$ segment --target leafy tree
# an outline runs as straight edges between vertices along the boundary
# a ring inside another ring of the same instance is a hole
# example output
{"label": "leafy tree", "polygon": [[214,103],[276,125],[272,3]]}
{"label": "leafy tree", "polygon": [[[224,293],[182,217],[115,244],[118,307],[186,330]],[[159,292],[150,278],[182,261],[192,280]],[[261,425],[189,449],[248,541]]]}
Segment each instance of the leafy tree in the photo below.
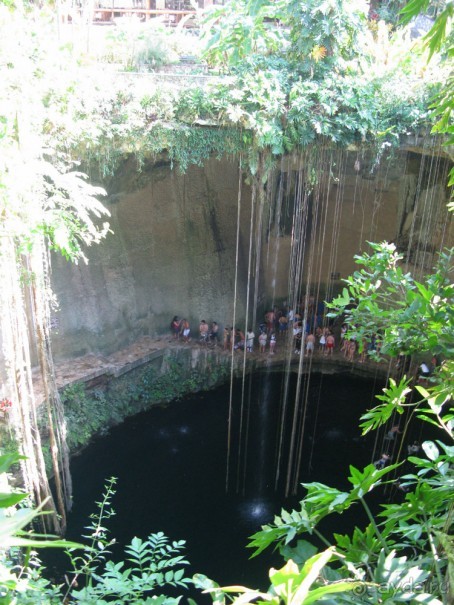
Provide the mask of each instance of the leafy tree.
{"label": "leafy tree", "polygon": [[[161,533],[151,534],[145,541],[135,537],[125,549],[125,561],[112,562],[110,548],[116,540],[110,538],[104,523],[113,515],[112,498],[115,492],[115,478],[108,480],[96,513],[91,515],[86,538],[90,541],[88,546],[64,540],[45,538],[26,529],[42,513],[30,506],[26,506],[27,494],[10,489],[6,473],[12,464],[17,463],[21,457],[16,454],[6,456],[0,456],[0,482],[5,491],[0,494],[0,602],[4,605],[30,605],[38,603],[45,605],[64,603],[91,605],[112,602],[119,604],[134,604],[177,605],[181,598],[167,596],[161,593],[168,587],[184,589],[193,582],[185,577],[184,568],[188,563],[183,554],[184,541],[171,541]],[[72,567],[71,581],[66,588],[53,585],[44,578],[43,569],[34,549],[52,548],[67,549]],[[15,508],[20,503],[22,508]]]}
{"label": "leafy tree", "polygon": [[[454,17],[454,5],[452,1],[436,3],[437,14],[433,25],[423,39],[423,43],[429,52],[429,59],[440,52],[446,62],[451,62],[454,56],[454,38],[452,30],[452,25]],[[447,139],[446,145],[454,145],[454,128],[452,124],[452,113],[454,109],[454,76],[451,70],[432,104],[433,113],[437,120],[431,132],[446,135]],[[402,23],[406,23],[431,7],[433,3],[428,0],[410,0],[402,10]],[[454,168],[450,170],[449,186],[454,186]],[[449,208],[454,211],[454,201],[450,202]]]}
{"label": "leafy tree", "polygon": [[48,603],[57,601],[59,590],[42,577],[34,549],[55,548],[76,548],[80,546],[76,543],[64,540],[53,539],[48,536],[44,537],[28,529],[42,512],[30,505],[28,494],[11,488],[8,476],[9,468],[21,461],[21,456],[15,453],[6,455],[0,455],[0,483],[1,487],[0,500],[0,602],[5,605],[19,602],[23,603],[44,602],[40,599],[45,595]]}
{"label": "leafy tree", "polygon": [[311,0],[307,2],[279,2],[238,0],[210,13],[205,21],[206,59],[229,73],[229,81],[213,86],[212,97],[220,111],[217,120],[223,123],[234,123],[251,133],[245,135],[259,149],[278,155],[321,139],[343,144],[376,144],[379,150],[384,143],[399,143],[401,134],[407,130],[416,131],[429,122],[428,105],[437,85],[435,72],[427,72],[424,78],[414,78],[414,72],[422,69],[425,59],[413,49],[410,54],[408,40],[400,31],[392,35],[381,23],[370,29],[366,18],[367,6],[364,2],[344,2],[340,0]]}
{"label": "leafy tree", "polygon": [[262,56],[278,52],[286,42],[285,34],[282,30],[273,26],[275,20],[281,16],[279,3],[271,0],[232,0],[228,4],[215,8],[207,13],[203,21],[204,41],[206,45],[205,58],[211,64],[226,69],[238,66],[256,55]]}
{"label": "leafy tree", "polygon": [[334,69],[344,68],[343,62],[354,58],[360,51],[357,39],[366,25],[366,17],[367,5],[361,0],[356,0],[347,3],[340,0],[310,0],[304,3],[297,0],[280,3],[284,26],[290,27],[290,43],[288,54],[293,66],[301,75],[319,78]]}
{"label": "leafy tree", "polygon": [[309,605],[317,601],[329,602],[334,594],[336,599],[342,594],[361,589],[367,585],[361,581],[327,581],[320,583],[318,579],[323,572],[326,565],[336,554],[334,548],[329,548],[323,552],[312,556],[300,567],[290,558],[281,569],[271,569],[269,575],[271,584],[270,589],[266,592],[250,589],[242,586],[220,587],[204,577],[196,576],[195,581],[197,586],[212,594],[214,603],[225,603],[223,595],[240,594],[232,598],[232,602],[237,604],[250,603],[277,605]]}
{"label": "leafy tree", "polygon": [[[67,156],[59,152],[45,133],[46,110],[41,97],[46,72],[54,67],[43,59],[43,49],[37,40],[28,35],[20,13],[7,13],[0,6],[0,29],[4,35],[0,52],[2,87],[0,94],[0,222],[2,236],[0,240],[0,273],[3,285],[0,300],[3,355],[7,372],[2,392],[12,403],[10,418],[23,459],[21,463],[26,488],[34,497],[38,505],[53,510],[58,508],[60,519],[56,516],[39,518],[55,532],[64,531],[66,510],[71,508],[71,482],[64,414],[55,380],[50,339],[50,307],[53,301],[50,285],[50,248],[59,251],[68,259],[76,260],[84,258],[84,246],[99,241],[108,232],[108,224],[100,221],[108,212],[97,199],[104,191],[88,183],[85,175],[75,170]],[[48,482],[37,422],[36,402],[31,375],[32,350],[36,347],[45,395],[57,500],[55,506]],[[31,315],[32,321],[27,321],[27,314]]]}
{"label": "leafy tree", "polygon": [[[297,537],[307,535],[328,546],[334,545],[335,562],[328,565],[315,582],[325,587],[327,580],[365,582],[350,591],[336,596],[336,603],[378,602],[391,604],[404,601],[447,605],[452,602],[452,512],[454,505],[453,441],[454,417],[450,408],[454,392],[453,370],[454,290],[452,283],[452,250],[442,253],[433,273],[422,282],[416,281],[399,266],[402,259],[393,246],[386,244],[372,244],[373,254],[356,257],[356,261],[362,268],[349,278],[342,294],[329,305],[333,315],[341,314],[349,326],[349,335],[361,339],[379,333],[381,344],[380,355],[435,353],[443,359],[427,387],[417,386],[405,375],[398,383],[391,378],[379,399],[380,403],[361,417],[363,434],[379,428],[410,409],[403,432],[405,436],[408,423],[418,418],[437,427],[444,439],[422,442],[422,455],[398,456],[402,459],[381,469],[371,464],[362,470],[350,467],[350,492],[317,483],[304,484],[306,491],[299,510],[285,511],[253,536],[249,545],[256,555],[272,544],[277,544],[283,557],[302,565],[314,556],[314,545]],[[329,515],[342,513],[358,503],[364,508],[369,521],[365,528],[356,526],[351,535],[325,534],[319,524]],[[388,483],[401,496],[394,502],[384,504],[377,515],[373,514],[367,501],[369,493]],[[414,388],[421,398],[415,402],[408,397]],[[291,598],[282,602],[291,604]]]}

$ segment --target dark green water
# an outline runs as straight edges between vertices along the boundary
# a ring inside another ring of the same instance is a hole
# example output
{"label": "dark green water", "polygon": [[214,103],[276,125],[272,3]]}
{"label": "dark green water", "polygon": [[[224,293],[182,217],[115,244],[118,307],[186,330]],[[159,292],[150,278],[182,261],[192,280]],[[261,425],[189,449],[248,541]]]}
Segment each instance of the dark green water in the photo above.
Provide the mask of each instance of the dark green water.
{"label": "dark green water", "polygon": [[[250,420],[243,423],[243,434],[248,433],[247,450],[242,446],[242,463],[238,466],[237,448],[241,395],[241,380],[235,383],[233,402],[232,427],[233,441],[229,481],[232,491],[225,492],[229,386],[189,397],[135,416],[95,441],[73,460],[74,507],[69,519],[68,538],[78,539],[103,489],[104,480],[112,475],[118,478],[117,493],[113,500],[116,516],[109,520],[108,526],[121,548],[135,536],[144,537],[153,532],[162,531],[173,540],[186,539],[188,557],[191,563],[190,573],[199,572],[207,575],[222,585],[237,584],[266,588],[268,567],[283,565],[282,560],[270,551],[250,561],[246,548],[247,538],[280,511],[281,507],[290,508],[298,501],[297,497],[284,499],[282,486],[275,492],[274,480],[280,401],[283,377],[279,374],[259,374],[247,379],[244,390],[246,394],[245,416]],[[373,443],[360,437],[358,422],[360,413],[370,406],[383,385],[371,380],[355,379],[349,375],[314,375],[310,378],[300,481],[318,481],[344,488],[349,463],[361,467],[371,462]],[[61,573],[64,563],[59,559],[57,565]],[[295,389],[295,377],[292,377],[291,390]],[[235,493],[237,482],[241,493]],[[121,549],[115,555],[121,558]]]}

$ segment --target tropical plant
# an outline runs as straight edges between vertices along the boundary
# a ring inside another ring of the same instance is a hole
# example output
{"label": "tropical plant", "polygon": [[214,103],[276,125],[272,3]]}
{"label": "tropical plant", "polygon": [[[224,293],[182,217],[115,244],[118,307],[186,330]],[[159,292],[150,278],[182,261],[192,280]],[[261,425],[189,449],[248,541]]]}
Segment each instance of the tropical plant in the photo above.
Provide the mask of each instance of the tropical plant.
{"label": "tropical plant", "polygon": [[[454,16],[454,6],[451,1],[431,2],[427,0],[410,0],[402,10],[402,23],[407,23],[422,13],[435,6],[434,16],[436,17],[432,26],[423,39],[423,45],[429,52],[429,61],[439,52],[447,63],[451,62],[454,56],[454,38],[452,28]],[[433,100],[432,107],[434,116],[437,120],[431,132],[446,135],[446,145],[453,145],[454,139],[452,120],[452,113],[454,109],[454,77],[451,70],[438,93]],[[454,168],[450,170],[449,186],[454,186]],[[454,200],[449,203],[449,209],[454,210]]]}
{"label": "tropical plant", "polygon": [[253,602],[262,605],[268,604],[273,605],[308,605],[319,601],[328,602],[332,596],[351,591],[361,590],[367,585],[360,581],[338,581],[330,582],[325,579],[320,581],[327,563],[337,554],[334,548],[329,548],[323,552],[312,556],[300,567],[290,558],[281,569],[270,569],[269,576],[271,584],[270,589],[266,592],[251,589],[241,586],[220,587],[210,580],[200,575],[195,576],[196,586],[212,594],[214,603],[225,603],[224,596],[240,594],[232,598],[232,603],[240,604]]}
{"label": "tropical plant", "polygon": [[[102,498],[97,504],[97,512],[90,516],[90,524],[85,528],[89,531],[84,537],[91,543],[81,555],[75,555],[72,549],[68,550],[72,569],[70,573],[71,580],[68,585],[64,597],[65,601],[81,605],[110,602],[130,604],[153,603],[165,605],[177,605],[181,597],[170,597],[156,593],[168,586],[184,588],[193,583],[184,575],[184,566],[189,563],[182,554],[185,541],[171,541],[162,533],[152,534],[145,540],[135,537],[125,548],[125,560],[116,562],[111,559],[111,547],[116,541],[109,537],[109,532],[104,523],[115,514],[112,505],[112,499],[115,493],[116,478],[111,478],[106,483]],[[76,589],[81,584],[82,588]]]}
{"label": "tropical plant", "polygon": [[288,54],[291,61],[301,74],[317,79],[334,69],[343,70],[346,66],[345,62],[357,56],[361,51],[359,41],[366,24],[367,4],[361,0],[356,0],[347,3],[340,0],[310,0],[306,2],[293,1],[281,3],[284,24],[290,28],[290,43]]}
{"label": "tropical plant", "polygon": [[239,65],[250,57],[267,55],[281,50],[286,44],[286,39],[284,33],[281,29],[274,26],[274,21],[280,17],[280,8],[277,3],[270,0],[233,0],[226,5],[214,7],[205,14],[202,25],[203,39],[205,47],[204,57],[210,65],[214,65],[226,70]]}
{"label": "tropical plant", "polygon": [[22,460],[20,455],[14,453],[6,455],[0,455],[0,483],[1,487],[0,500],[0,602],[4,605],[20,603],[35,603],[45,595],[49,603],[58,597],[59,591],[57,587],[53,587],[41,574],[35,549],[54,548],[77,548],[82,546],[70,541],[54,539],[50,536],[43,536],[29,529],[38,516],[44,513],[30,505],[29,494],[11,488],[8,473],[12,467]]}
{"label": "tropical plant", "polygon": [[[324,576],[316,580],[322,585],[327,579],[339,581],[352,580],[365,582],[350,591],[336,595],[336,603],[378,602],[391,604],[399,602],[445,604],[452,603],[453,545],[451,533],[454,506],[453,439],[454,416],[449,408],[453,395],[453,339],[454,327],[452,271],[452,250],[441,254],[434,273],[426,277],[424,283],[415,280],[398,265],[402,259],[390,244],[372,244],[373,254],[356,257],[362,269],[346,280],[347,285],[342,294],[329,305],[334,316],[340,314],[349,326],[350,336],[360,340],[373,334],[380,334],[381,355],[395,355],[400,352],[410,355],[437,354],[443,360],[427,387],[416,385],[404,375],[399,383],[392,379],[379,398],[380,403],[361,417],[363,434],[380,428],[409,410],[403,430],[404,437],[409,423],[419,419],[437,428],[440,439],[423,441],[420,455],[399,453],[395,463],[384,467],[372,464],[361,470],[350,467],[350,492],[317,483],[304,484],[306,491],[299,510],[285,511],[253,536],[249,545],[256,554],[275,543],[285,558],[303,565],[313,557],[317,547],[298,536],[308,535],[319,544],[335,547],[336,560],[324,569]],[[356,503],[361,503],[369,522],[363,527],[358,523],[350,535],[327,534],[321,523],[327,516],[344,512]],[[368,502],[369,494],[385,485],[394,490],[395,499],[373,510]],[[418,402],[408,398],[415,390],[420,396]]]}
{"label": "tropical plant", "polygon": [[386,402],[367,414],[367,423],[374,421],[370,428],[375,428],[385,422],[394,414],[402,414],[407,407],[417,408],[421,405],[425,406],[423,414],[426,419],[429,413],[438,427],[442,426],[452,440],[453,434],[452,417],[446,409],[454,394],[454,339],[454,315],[453,311],[454,289],[452,278],[454,270],[452,261],[454,249],[441,252],[434,272],[426,277],[424,282],[414,280],[410,273],[404,271],[401,264],[403,256],[397,252],[393,244],[371,244],[373,254],[364,254],[356,257],[356,262],[363,267],[346,280],[347,285],[342,294],[328,305],[332,315],[343,314],[349,326],[350,335],[362,343],[369,340],[374,333],[381,341],[380,354],[435,357],[443,361],[435,368],[429,388],[416,387],[422,398],[420,402],[406,401],[409,391],[409,381],[404,376],[397,385],[393,380],[383,398]]}
{"label": "tropical plant", "polygon": [[[110,558],[110,548],[116,541],[110,538],[105,523],[115,514],[112,507],[112,499],[115,493],[115,478],[108,479],[102,498],[97,504],[97,512],[91,515],[85,538],[89,540],[89,546],[38,534],[28,529],[42,512],[30,506],[28,494],[11,489],[6,474],[10,467],[22,459],[18,454],[0,455],[0,482],[4,491],[0,494],[0,602],[4,605],[21,605],[69,603],[91,605],[110,602],[132,604],[177,605],[181,597],[166,596],[160,593],[168,586],[185,589],[193,582],[184,576],[184,568],[188,563],[183,554],[184,541],[171,541],[162,533],[151,534],[145,541],[135,537],[125,549],[125,560],[115,563]],[[45,572],[35,551],[44,548],[54,548],[65,549],[70,559],[72,570],[69,583],[62,592],[62,586],[55,586],[45,578]]]}
{"label": "tropical plant", "polygon": [[[20,15],[5,14],[4,7],[0,7],[0,27],[7,32],[0,50],[3,87],[0,96],[0,202],[1,214],[0,269],[3,285],[0,299],[3,355],[7,372],[3,395],[12,401],[10,420],[23,457],[21,463],[26,489],[35,497],[37,505],[59,510],[60,518],[39,518],[56,532],[64,531],[66,510],[71,507],[71,479],[69,469],[69,452],[65,439],[65,420],[55,379],[50,340],[50,308],[53,301],[50,285],[50,249],[56,250],[74,261],[84,257],[84,246],[99,241],[108,232],[108,225],[99,221],[109,213],[97,199],[104,191],[88,183],[86,177],[75,169],[65,154],[59,153],[44,133],[45,109],[43,104],[33,102],[42,90],[44,71],[48,65],[44,59],[35,67],[42,50],[33,38],[22,33]],[[48,483],[38,428],[36,402],[31,375],[31,347],[36,347],[44,391],[53,468],[56,485],[56,506]]]}
{"label": "tropical plant", "polygon": [[347,285],[340,296],[330,303],[331,315],[344,313],[354,336],[359,339],[370,338],[372,332],[379,333],[383,341],[381,352],[396,357],[400,351],[410,355],[418,353],[441,354],[448,362],[454,352],[452,336],[453,315],[452,306],[454,291],[451,278],[453,273],[453,248],[440,253],[433,273],[425,277],[424,283],[415,280],[410,273],[405,271],[404,256],[397,252],[395,245],[384,242],[379,244],[370,243],[372,254],[364,253],[355,257],[355,262],[362,267],[344,281]]}

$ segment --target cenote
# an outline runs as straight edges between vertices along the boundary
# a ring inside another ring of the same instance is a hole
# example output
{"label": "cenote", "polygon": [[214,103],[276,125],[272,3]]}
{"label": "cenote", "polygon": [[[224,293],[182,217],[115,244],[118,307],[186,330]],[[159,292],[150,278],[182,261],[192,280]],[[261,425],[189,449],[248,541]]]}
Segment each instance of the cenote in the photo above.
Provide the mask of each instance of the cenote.
{"label": "cenote", "polygon": [[[246,378],[245,385],[238,379],[233,386],[232,442],[231,447],[229,489],[226,493],[227,441],[230,393],[229,384],[212,391],[195,394],[137,415],[112,429],[106,436],[100,437],[73,459],[74,506],[69,518],[67,537],[78,540],[102,492],[105,479],[114,476],[118,478],[116,494],[112,502],[117,515],[109,519],[108,526],[118,545],[118,560],[124,547],[134,536],[145,537],[160,530],[173,540],[185,540],[191,573],[203,573],[223,585],[239,584],[266,588],[268,567],[282,564],[282,559],[271,549],[249,561],[251,551],[245,548],[249,537],[283,508],[291,509],[303,495],[302,486],[295,496],[285,498],[281,480],[275,489],[276,454],[282,387],[285,377],[280,373],[258,373]],[[314,374],[305,376],[307,404],[300,482],[318,481],[340,488],[345,487],[349,464],[362,467],[371,462],[374,442],[360,436],[358,421],[361,412],[370,406],[382,386],[377,380],[355,377],[349,372],[335,375]],[[243,391],[247,400],[247,438],[238,454],[238,411]],[[60,553],[49,565],[63,571]],[[337,524],[336,531],[349,528],[345,524],[353,524],[353,519],[342,518],[343,527]],[[289,397],[295,392],[296,376],[291,374]],[[355,524],[359,520],[355,509]]]}

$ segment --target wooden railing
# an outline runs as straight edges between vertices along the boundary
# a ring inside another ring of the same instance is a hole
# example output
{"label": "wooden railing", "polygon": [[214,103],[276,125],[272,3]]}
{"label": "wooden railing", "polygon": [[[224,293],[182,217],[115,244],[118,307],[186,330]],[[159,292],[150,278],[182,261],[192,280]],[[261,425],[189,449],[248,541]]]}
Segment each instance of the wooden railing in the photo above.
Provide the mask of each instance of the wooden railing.
{"label": "wooden railing", "polygon": [[112,8],[102,7],[94,10],[94,20],[105,21],[111,21],[116,15],[120,16],[124,15],[128,16],[135,15],[148,19],[154,16],[168,16],[170,22],[177,24],[184,16],[197,14],[192,10],[181,10],[159,9],[129,8]]}

